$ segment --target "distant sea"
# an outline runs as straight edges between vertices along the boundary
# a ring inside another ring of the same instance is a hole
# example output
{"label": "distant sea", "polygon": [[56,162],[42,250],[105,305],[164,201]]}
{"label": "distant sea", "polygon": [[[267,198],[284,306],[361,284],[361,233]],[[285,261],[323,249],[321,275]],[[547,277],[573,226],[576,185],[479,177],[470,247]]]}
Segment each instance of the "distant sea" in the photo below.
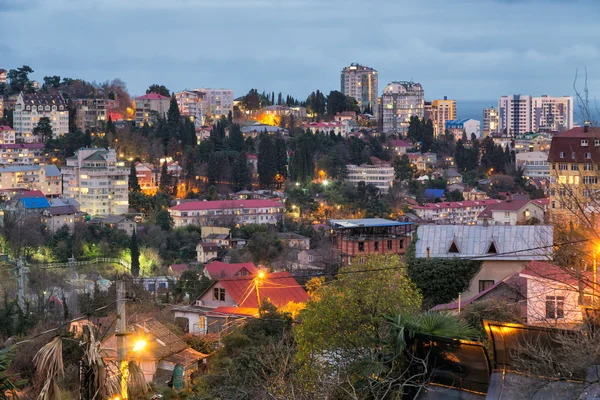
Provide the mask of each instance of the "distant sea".
{"label": "distant sea", "polygon": [[497,99],[493,100],[456,100],[457,115],[457,119],[474,119],[483,122],[483,109],[486,108],[493,107],[497,108],[498,100]]}

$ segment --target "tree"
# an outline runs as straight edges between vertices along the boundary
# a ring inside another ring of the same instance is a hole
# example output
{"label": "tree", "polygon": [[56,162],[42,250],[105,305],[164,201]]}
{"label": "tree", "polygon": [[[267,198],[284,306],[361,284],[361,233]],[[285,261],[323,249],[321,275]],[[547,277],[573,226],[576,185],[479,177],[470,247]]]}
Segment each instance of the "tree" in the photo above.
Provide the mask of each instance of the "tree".
{"label": "tree", "polygon": [[395,178],[401,182],[411,180],[416,170],[413,164],[411,164],[410,160],[407,154],[404,154],[400,157],[396,156],[392,164],[394,168],[395,174]]}
{"label": "tree", "polygon": [[281,242],[273,232],[267,231],[260,231],[251,236],[251,237],[247,247],[253,257],[253,259],[256,264],[269,265],[277,258],[283,249],[283,246]]}
{"label": "tree", "polygon": [[16,69],[12,69],[8,71],[7,75],[8,87],[10,94],[17,94],[23,91],[27,93],[33,92],[33,86],[31,81],[29,80],[28,75],[34,72],[28,65],[24,65],[21,67]]}
{"label": "tree", "polygon": [[242,102],[244,109],[249,110],[257,110],[261,108],[261,104],[260,97],[257,90],[256,89],[252,89],[243,97]]}
{"label": "tree", "polygon": [[159,191],[163,193],[168,193],[171,186],[171,175],[169,174],[167,165],[166,161],[164,161],[161,167],[161,171],[159,179]]}
{"label": "tree", "polygon": [[231,150],[240,152],[245,149],[245,144],[244,137],[239,124],[233,124],[230,129],[229,136],[229,146]]}
{"label": "tree", "polygon": [[34,135],[41,139],[42,142],[45,143],[52,139],[53,134],[53,130],[50,119],[47,117],[41,117],[39,120],[37,125],[33,128],[32,133]]}
{"label": "tree", "polygon": [[156,225],[160,227],[162,230],[167,231],[171,230],[173,226],[174,222],[168,210],[161,210],[156,213],[155,220]]}
{"label": "tree", "polygon": [[132,192],[140,192],[141,190],[137,176],[137,172],[135,164],[135,162],[132,162],[130,166],[129,183],[129,191]]}
{"label": "tree", "polygon": [[155,93],[159,94],[166,97],[170,97],[171,95],[170,91],[163,85],[153,84],[146,90],[146,94]]}
{"label": "tree", "polygon": [[268,133],[264,132],[259,135],[258,154],[258,163],[257,168],[259,176],[259,181],[262,187],[267,187],[272,186],[275,180],[275,176],[277,173],[277,163],[276,154],[277,150],[272,137]]}
{"label": "tree", "polygon": [[169,128],[169,132],[171,137],[177,137],[181,140],[181,135],[177,135],[181,120],[181,116],[174,92],[171,97],[170,104],[169,108],[167,112],[167,123]]}
{"label": "tree", "polygon": [[134,230],[132,234],[129,247],[130,251],[131,261],[131,272],[133,276],[137,278],[139,276],[140,268],[140,263],[139,259],[140,255],[138,244],[136,231]]}
{"label": "tree", "polygon": [[41,89],[46,92],[47,92],[52,89],[56,89],[60,87],[61,80],[60,76],[46,76],[43,78],[44,82]]}
{"label": "tree", "polygon": [[360,113],[360,109],[356,101],[353,97],[347,96],[340,92],[335,90],[332,90],[327,98],[327,115],[333,116],[340,112],[348,111],[352,111]]}
{"label": "tree", "polygon": [[232,166],[232,181],[235,191],[239,191],[242,190],[251,184],[251,173],[249,164],[247,156],[245,152],[239,152]]}
{"label": "tree", "polygon": [[191,269],[183,272],[177,281],[173,290],[173,294],[178,302],[182,301],[184,296],[189,295],[190,301],[196,301],[194,300],[203,294],[206,289],[212,284],[212,281],[203,274],[199,277],[199,272]]}

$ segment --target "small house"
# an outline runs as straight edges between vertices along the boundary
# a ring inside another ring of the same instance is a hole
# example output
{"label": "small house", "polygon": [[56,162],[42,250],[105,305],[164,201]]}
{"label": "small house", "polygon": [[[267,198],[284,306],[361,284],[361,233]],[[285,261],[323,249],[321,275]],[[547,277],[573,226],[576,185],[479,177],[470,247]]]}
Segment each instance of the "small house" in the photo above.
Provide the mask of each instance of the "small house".
{"label": "small house", "polygon": [[218,254],[218,246],[213,243],[209,243],[201,242],[196,246],[197,258],[198,263],[206,263],[216,258]]}

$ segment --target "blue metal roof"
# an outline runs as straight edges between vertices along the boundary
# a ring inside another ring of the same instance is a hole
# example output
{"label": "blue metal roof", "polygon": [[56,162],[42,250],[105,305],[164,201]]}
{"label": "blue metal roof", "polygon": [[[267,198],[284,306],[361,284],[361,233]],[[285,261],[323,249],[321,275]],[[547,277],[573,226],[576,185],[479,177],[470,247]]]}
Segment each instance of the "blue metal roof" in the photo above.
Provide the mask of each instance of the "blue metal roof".
{"label": "blue metal roof", "polygon": [[424,194],[424,196],[428,199],[442,198],[444,195],[445,190],[443,189],[425,189]]}
{"label": "blue metal roof", "polygon": [[49,208],[51,206],[46,198],[39,197],[35,197],[37,198],[21,198],[20,201],[26,209],[28,209]]}
{"label": "blue metal roof", "polygon": [[403,222],[388,220],[380,218],[366,218],[362,219],[335,220],[329,220],[332,227],[337,228],[348,228],[371,227],[385,227],[396,226],[411,225],[413,222]]}
{"label": "blue metal roof", "polygon": [[446,121],[446,128],[450,128],[459,129],[463,127],[465,122],[466,122],[472,119],[469,118],[464,119],[450,120]]}

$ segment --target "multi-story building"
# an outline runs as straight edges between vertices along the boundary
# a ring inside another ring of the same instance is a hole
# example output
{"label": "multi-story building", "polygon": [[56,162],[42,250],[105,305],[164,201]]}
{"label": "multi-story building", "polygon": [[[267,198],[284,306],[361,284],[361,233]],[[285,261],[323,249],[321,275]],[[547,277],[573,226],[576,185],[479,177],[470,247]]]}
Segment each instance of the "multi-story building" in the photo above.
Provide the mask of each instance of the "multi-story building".
{"label": "multi-story building", "polygon": [[60,171],[55,165],[28,165],[14,166],[0,166],[0,189],[7,189],[39,190],[47,196],[57,196],[62,194],[62,180]]}
{"label": "multi-story building", "polygon": [[101,98],[87,98],[85,99],[75,99],[73,103],[76,109],[75,116],[75,122],[77,127],[83,132],[87,129],[91,129],[100,128],[104,122],[108,119],[109,110],[116,108],[118,104],[116,100],[113,100]]}
{"label": "multi-story building", "polygon": [[516,153],[529,152],[548,152],[550,148],[552,138],[550,134],[544,133],[531,133],[529,134],[521,135],[514,137],[514,149]]}
{"label": "multi-story building", "polygon": [[204,123],[204,117],[203,113],[204,103],[203,101],[204,97],[204,93],[197,89],[195,90],[187,90],[176,93],[176,98],[181,116],[186,116],[192,119],[196,127],[201,127]]}
{"label": "multi-story building", "polygon": [[30,165],[43,164],[47,162],[47,158],[45,154],[45,145],[42,143],[16,143],[12,144],[0,144],[0,165]]}
{"label": "multi-story building", "polygon": [[456,120],[456,100],[448,100],[445,95],[443,100],[433,100],[431,104],[431,110],[429,119],[431,119],[433,123],[434,131],[434,136],[437,137],[444,134],[446,127],[446,122],[452,120]]}
{"label": "multi-story building", "polygon": [[464,133],[466,132],[467,140],[471,140],[471,136],[474,134],[476,138],[480,138],[480,121],[472,119],[463,119],[459,120],[451,120],[447,121],[445,127],[450,133],[454,135],[455,140],[461,139]]}
{"label": "multi-story building", "polygon": [[413,206],[414,213],[422,220],[433,223],[442,224],[453,224],[472,225],[476,224],[478,215],[487,207],[490,205],[502,203],[502,200],[489,199],[489,200],[450,202],[432,203],[428,203],[418,206]]}
{"label": "multi-story building", "polygon": [[363,112],[369,106],[377,119],[378,115],[378,75],[376,70],[372,68],[355,63],[353,63],[349,66],[344,68],[341,72],[341,91],[344,95],[352,97],[357,101],[358,105]]}
{"label": "multi-story building", "polygon": [[17,143],[31,143],[40,142],[42,138],[35,137],[32,132],[42,117],[48,117],[51,123],[53,132],[53,137],[57,137],[68,133],[69,129],[69,113],[66,102],[61,95],[39,94],[28,94],[20,93],[17,99],[13,116],[14,120],[13,126],[15,131],[15,138]]}
{"label": "multi-story building", "polygon": [[137,97],[135,100],[135,122],[137,126],[152,125],[155,121],[156,117],[166,118],[170,103],[170,97],[164,96],[157,93],[150,93],[143,96]]}
{"label": "multi-story building", "polygon": [[312,122],[304,126],[304,129],[310,129],[313,134],[319,132],[328,133],[332,132],[337,135],[339,134],[343,137],[346,137],[350,131],[350,121],[345,120],[340,122]]}
{"label": "multi-story building", "polygon": [[409,245],[414,224],[410,222],[400,222],[377,218],[368,218],[366,219],[330,220],[329,224],[333,230],[332,237],[333,250],[339,258],[342,265],[363,264],[366,260],[366,256],[380,254],[396,254],[403,258]]}
{"label": "multi-story building", "polygon": [[7,71],[4,69],[0,69],[0,84],[4,84],[5,85],[7,81]]}
{"label": "multi-story building", "polygon": [[421,153],[406,153],[411,163],[411,167],[416,167],[420,171],[425,171],[434,168],[437,162],[437,154],[428,152],[423,154]]}
{"label": "multi-story building", "polygon": [[7,144],[15,144],[15,130],[8,126],[0,126],[0,145]]}
{"label": "multi-story building", "polygon": [[542,97],[532,97],[532,126],[535,131],[548,132],[562,132],[573,128],[573,100],[572,96],[554,97],[543,95]]}
{"label": "multi-story building", "polygon": [[157,188],[157,175],[151,166],[144,164],[140,162],[135,163],[136,174],[141,190],[147,193],[152,193],[156,192]]}
{"label": "multi-story building", "polygon": [[421,84],[413,82],[392,82],[386,86],[382,96],[382,111],[383,133],[397,133],[403,135],[407,134],[410,117],[415,116],[422,118],[424,117],[424,92]]}
{"label": "multi-story building", "polygon": [[348,174],[346,180],[356,185],[361,181],[367,184],[372,184],[378,188],[383,193],[387,193],[393,185],[395,175],[394,168],[388,164],[381,165],[362,165],[358,166],[354,165],[347,165]]}
{"label": "multi-story building", "polygon": [[535,152],[524,152],[516,154],[516,165],[523,168],[523,176],[529,178],[550,178],[550,168],[548,160],[548,154],[545,152],[537,151]]}
{"label": "multi-story building", "polygon": [[203,111],[203,116],[210,117],[213,119],[218,119],[222,116],[227,117],[230,112],[233,113],[234,93],[232,89],[221,89],[203,88],[199,90],[204,94]]}
{"label": "multi-story building", "polygon": [[498,116],[498,110],[493,107],[488,108],[484,108],[483,113],[483,136],[484,138],[494,134],[498,132],[498,125],[499,121]]}
{"label": "multi-story building", "polygon": [[424,101],[424,114],[423,119],[427,121],[427,120],[432,119],[433,121],[433,114],[432,102]]}
{"label": "multi-story building", "polygon": [[183,202],[169,209],[169,212],[174,221],[174,227],[180,227],[195,224],[199,224],[203,226],[215,223],[233,223],[241,225],[253,223],[256,224],[276,224],[282,220],[284,212],[284,204],[273,200],[228,200],[226,201],[191,201]]}
{"label": "multi-story building", "polygon": [[63,180],[63,192],[65,196],[75,198],[79,203],[82,211],[86,212],[92,216],[104,216],[127,213],[129,208],[128,189],[128,183],[129,169],[124,167],[124,163],[117,160],[117,155],[114,149],[83,148],[76,151],[74,156],[66,159],[66,165],[62,168]]}
{"label": "multi-story building", "polygon": [[571,221],[575,223],[588,217],[584,213],[591,213],[595,214],[599,212],[598,206],[600,187],[599,181],[600,161],[600,129],[587,126],[575,128],[553,136],[548,159],[550,166],[551,183],[550,190],[550,207],[553,218],[558,221]]}
{"label": "multi-story building", "polygon": [[527,133],[533,131],[532,122],[532,115],[531,111],[532,97],[528,95],[514,95],[512,96],[503,96],[499,99],[498,106],[498,132],[514,136]]}

